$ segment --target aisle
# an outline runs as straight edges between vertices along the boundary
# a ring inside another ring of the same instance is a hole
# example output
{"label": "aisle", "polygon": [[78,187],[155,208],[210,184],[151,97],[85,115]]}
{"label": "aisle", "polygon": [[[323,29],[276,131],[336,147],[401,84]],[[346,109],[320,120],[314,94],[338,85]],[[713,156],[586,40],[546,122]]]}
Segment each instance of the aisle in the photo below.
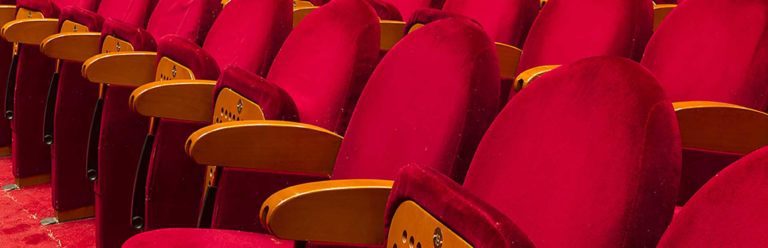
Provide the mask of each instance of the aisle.
{"label": "aisle", "polygon": [[[52,216],[50,185],[44,185],[25,189],[7,192],[0,191],[0,248],[7,248],[25,247],[35,248],[61,247],[82,248],[95,246],[94,220],[91,219],[47,226],[40,226],[40,219]],[[10,158],[0,158],[0,186],[13,182]]]}

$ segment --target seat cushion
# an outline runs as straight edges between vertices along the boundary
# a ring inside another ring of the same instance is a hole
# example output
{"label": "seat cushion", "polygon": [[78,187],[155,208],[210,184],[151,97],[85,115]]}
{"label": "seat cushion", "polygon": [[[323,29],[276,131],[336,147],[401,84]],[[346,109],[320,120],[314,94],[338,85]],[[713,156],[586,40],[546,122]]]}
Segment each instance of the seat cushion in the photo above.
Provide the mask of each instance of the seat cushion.
{"label": "seat cushion", "polygon": [[209,229],[162,229],[139,234],[133,237],[124,243],[122,247],[127,248],[159,247],[200,248],[256,248],[260,247],[269,248],[277,248],[281,247],[290,248],[294,247],[294,241],[281,240],[269,235],[236,231]]}
{"label": "seat cushion", "polygon": [[[658,247],[760,247],[768,243],[768,235],[764,234],[768,227],[768,214],[765,210],[768,206],[768,152],[768,148],[763,148],[748,155],[724,169],[702,187],[681,210],[667,230]],[[685,3],[689,3],[696,0],[690,0]]]}
{"label": "seat cushion", "polygon": [[654,246],[672,217],[679,183],[681,156],[679,131],[671,104],[652,75],[639,64],[624,58],[610,57],[597,57],[582,60],[558,68],[540,77],[511,100],[493,123],[476,152],[464,185],[468,190],[504,213],[527,235],[536,247],[603,247]]}

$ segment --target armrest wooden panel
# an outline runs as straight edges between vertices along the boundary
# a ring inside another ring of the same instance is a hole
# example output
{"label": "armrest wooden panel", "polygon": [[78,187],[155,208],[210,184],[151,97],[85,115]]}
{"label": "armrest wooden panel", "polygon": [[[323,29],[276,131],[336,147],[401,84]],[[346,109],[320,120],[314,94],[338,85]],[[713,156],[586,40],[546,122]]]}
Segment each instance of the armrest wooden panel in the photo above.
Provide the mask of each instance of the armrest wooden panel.
{"label": "armrest wooden panel", "polygon": [[653,30],[655,31],[661,23],[672,10],[677,7],[677,4],[656,4],[654,5]]}
{"label": "armrest wooden panel", "polygon": [[[293,11],[293,27],[295,27],[310,13],[320,7],[314,6],[311,3],[303,1],[293,3],[295,4]],[[298,3],[301,2],[301,4]]]}
{"label": "armrest wooden panel", "polygon": [[742,154],[746,154],[764,146],[768,145],[768,114],[760,111],[736,105],[718,102],[694,101],[678,102],[673,103],[677,116],[680,129],[683,147],[688,148]]}
{"label": "armrest wooden panel", "polygon": [[[429,244],[433,244],[435,248],[439,246],[469,248],[474,247],[444,224],[433,216],[414,201],[405,201],[399,205],[394,215],[389,231],[387,245],[386,247],[409,247],[420,243],[428,244],[423,247],[430,247]],[[405,233],[409,236],[413,237],[413,239],[404,238],[403,233]]]}
{"label": "armrest wooden panel", "polygon": [[194,132],[187,141],[186,151],[198,164],[210,164],[222,166],[246,168],[285,173],[294,173],[330,176],[342,141],[342,137],[330,131],[307,124],[283,121],[256,120],[258,121],[238,121],[222,123],[211,125]]}
{"label": "armrest wooden panel", "polygon": [[558,65],[542,65],[544,66],[539,66],[531,68],[522,72],[516,77],[515,82],[513,86],[516,91],[519,91],[528,86],[533,80],[547,72],[548,72],[560,66]]}
{"label": "armrest wooden panel", "polygon": [[52,18],[41,18],[43,19],[34,18],[32,19],[20,19],[11,21],[5,24],[0,31],[2,35],[7,41],[17,43],[35,45],[39,45],[43,40],[49,36],[59,33],[58,19]]}
{"label": "armrest wooden panel", "polygon": [[46,56],[57,59],[81,62],[85,61],[89,58],[100,53],[101,37],[101,33],[97,32],[92,32],[76,33],[61,33],[52,35],[44,39],[41,43],[41,50]]}
{"label": "armrest wooden panel", "polygon": [[514,79],[517,68],[522,51],[518,48],[507,44],[496,42],[495,44],[497,53],[499,60],[499,65],[501,77],[503,79]]}
{"label": "armrest wooden panel", "polygon": [[17,13],[15,5],[0,5],[0,25],[3,25],[7,23],[16,19],[16,13]]}
{"label": "armrest wooden panel", "polygon": [[108,83],[117,85],[137,87],[155,81],[156,75],[156,64],[157,52],[114,52],[95,55],[84,62],[82,69],[82,75],[90,81],[97,83]]}
{"label": "armrest wooden panel", "polygon": [[402,39],[404,35],[406,23],[401,21],[387,20],[380,20],[381,32],[381,40],[380,45],[381,49],[386,51],[391,49],[394,45]]}
{"label": "armrest wooden panel", "polygon": [[135,111],[145,116],[194,121],[208,122],[212,119],[213,92],[217,81],[191,80],[170,80],[150,83],[142,86],[133,91],[129,99],[129,105]]}
{"label": "armrest wooden panel", "polygon": [[261,209],[261,218],[264,226],[279,238],[297,240],[334,242],[360,244],[383,244],[385,240],[384,213],[393,182],[388,180],[329,180],[298,185],[287,188],[277,192],[266,200]]}

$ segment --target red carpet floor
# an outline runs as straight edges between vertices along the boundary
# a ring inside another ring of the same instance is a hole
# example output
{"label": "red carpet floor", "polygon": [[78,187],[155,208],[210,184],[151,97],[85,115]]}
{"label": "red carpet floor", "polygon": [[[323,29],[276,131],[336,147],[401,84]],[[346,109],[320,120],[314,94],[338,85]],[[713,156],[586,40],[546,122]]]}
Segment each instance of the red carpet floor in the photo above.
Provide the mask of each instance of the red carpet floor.
{"label": "red carpet floor", "polygon": [[[40,220],[54,215],[51,206],[51,189],[49,185],[44,185],[8,192],[0,192],[0,248],[14,248],[18,247],[31,248],[63,247],[80,248],[95,246],[95,233],[94,220],[90,219],[46,226],[40,226]],[[13,182],[10,158],[0,158],[0,185],[8,184]]]}

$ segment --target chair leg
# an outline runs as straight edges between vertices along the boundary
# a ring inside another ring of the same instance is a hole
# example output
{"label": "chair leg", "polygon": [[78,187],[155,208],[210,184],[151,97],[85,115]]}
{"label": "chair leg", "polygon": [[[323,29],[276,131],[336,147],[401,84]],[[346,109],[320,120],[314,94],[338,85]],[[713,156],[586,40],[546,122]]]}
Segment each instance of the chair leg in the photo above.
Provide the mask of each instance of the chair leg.
{"label": "chair leg", "polygon": [[0,147],[0,157],[6,157],[11,155],[11,150],[10,146],[6,146],[4,147]]}
{"label": "chair leg", "polygon": [[16,185],[21,188],[34,186],[49,183],[51,179],[51,175],[49,174],[45,174],[41,175],[33,176],[22,178],[16,178],[15,181]]}

